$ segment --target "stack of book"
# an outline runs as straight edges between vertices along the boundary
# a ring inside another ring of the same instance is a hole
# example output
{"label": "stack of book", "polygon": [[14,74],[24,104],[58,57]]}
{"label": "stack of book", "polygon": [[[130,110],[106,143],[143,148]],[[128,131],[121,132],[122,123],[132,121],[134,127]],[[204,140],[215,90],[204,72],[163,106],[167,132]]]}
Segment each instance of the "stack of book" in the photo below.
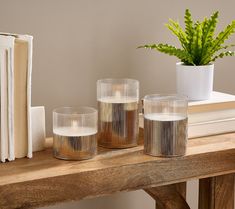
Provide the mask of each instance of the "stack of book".
{"label": "stack of book", "polygon": [[[219,134],[233,132],[235,131],[235,97],[234,95],[218,92],[213,92],[211,97],[209,100],[199,101],[195,101],[189,102],[188,117],[188,137],[191,138],[206,136]],[[139,124],[140,128],[143,128],[143,116],[141,113],[139,119]]]}
{"label": "stack of book", "polygon": [[235,96],[233,95],[217,92],[213,92],[210,100],[201,101],[189,102],[189,112],[188,121],[189,125],[188,134],[190,138],[211,135],[220,134],[230,132],[235,132]]}
{"label": "stack of book", "polygon": [[32,36],[26,35],[21,35],[5,33],[0,33],[0,73],[1,111],[1,123],[0,128],[1,132],[0,137],[0,159],[3,163],[7,160],[11,161],[17,158],[21,158],[27,156],[32,157],[31,117],[30,113],[31,101],[31,83],[32,61]]}

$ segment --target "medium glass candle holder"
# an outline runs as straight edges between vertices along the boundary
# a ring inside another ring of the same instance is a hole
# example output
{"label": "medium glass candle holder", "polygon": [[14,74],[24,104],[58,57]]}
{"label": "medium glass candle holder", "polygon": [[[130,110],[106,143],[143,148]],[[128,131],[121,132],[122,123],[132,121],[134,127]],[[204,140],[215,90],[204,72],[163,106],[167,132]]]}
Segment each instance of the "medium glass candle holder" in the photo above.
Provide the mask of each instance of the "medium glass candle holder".
{"label": "medium glass candle holder", "polygon": [[147,95],[144,99],[144,153],[155,156],[165,156],[163,157],[180,156],[185,155],[187,142],[187,133],[188,121],[187,114],[188,104],[187,97],[182,96],[178,95]]}
{"label": "medium glass candle holder", "polygon": [[111,148],[125,148],[137,146],[138,134],[139,127],[138,126],[138,113],[139,91],[139,83],[137,80],[127,79],[104,79],[97,81],[97,88],[98,112],[98,133],[99,131],[98,141],[99,145],[104,147]]}
{"label": "medium glass candle holder", "polygon": [[53,110],[53,153],[56,158],[67,160],[82,160],[92,158],[96,154],[97,150],[97,120],[98,114],[96,109],[88,107],[80,107],[76,108],[68,107],[64,107]]}

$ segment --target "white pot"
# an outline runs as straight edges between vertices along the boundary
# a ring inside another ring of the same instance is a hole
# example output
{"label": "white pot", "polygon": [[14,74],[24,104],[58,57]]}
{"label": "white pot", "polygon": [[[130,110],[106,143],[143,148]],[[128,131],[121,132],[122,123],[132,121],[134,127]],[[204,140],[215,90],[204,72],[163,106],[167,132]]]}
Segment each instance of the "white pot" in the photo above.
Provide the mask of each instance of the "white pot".
{"label": "white pot", "polygon": [[176,63],[176,75],[177,93],[183,95],[188,96],[189,100],[205,100],[209,99],[213,90],[213,80],[214,68],[214,64],[201,66],[192,66],[184,65],[183,63],[179,62],[180,63]]}

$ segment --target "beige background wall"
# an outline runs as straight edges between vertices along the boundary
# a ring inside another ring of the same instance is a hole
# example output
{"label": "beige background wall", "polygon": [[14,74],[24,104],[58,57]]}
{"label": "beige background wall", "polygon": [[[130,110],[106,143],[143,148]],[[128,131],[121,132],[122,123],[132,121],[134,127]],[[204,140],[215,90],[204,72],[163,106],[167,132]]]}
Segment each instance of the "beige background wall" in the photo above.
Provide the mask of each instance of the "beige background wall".
{"label": "beige background wall", "polygon": [[[140,80],[142,96],[148,93],[167,92],[175,92],[175,65],[176,59],[153,51],[135,50],[138,45],[146,43],[162,42],[177,43],[175,38],[165,29],[164,24],[169,17],[182,21],[185,8],[190,8],[196,18],[211,14],[215,10],[219,10],[221,15],[219,25],[220,29],[232,19],[235,19],[235,0],[199,0],[195,1],[181,0],[144,0],[60,0],[23,0],[19,1],[7,0],[0,0],[0,31],[32,34],[34,38],[34,52],[32,85],[33,89],[32,101],[34,105],[42,105],[46,107],[47,130],[48,136],[52,134],[51,115],[52,109],[58,106],[70,106],[87,105],[96,106],[96,79],[110,77],[130,77]],[[100,199],[67,205],[52,207],[56,208],[96,208],[121,208],[126,209],[131,208],[154,208],[154,204],[147,195],[142,192],[134,192],[127,195],[122,194]],[[216,63],[215,82],[215,89],[226,92],[235,93],[235,58],[226,58]],[[190,196],[190,203],[195,208],[194,196]],[[235,36],[232,41],[235,42]],[[196,194],[193,188],[192,192]]]}

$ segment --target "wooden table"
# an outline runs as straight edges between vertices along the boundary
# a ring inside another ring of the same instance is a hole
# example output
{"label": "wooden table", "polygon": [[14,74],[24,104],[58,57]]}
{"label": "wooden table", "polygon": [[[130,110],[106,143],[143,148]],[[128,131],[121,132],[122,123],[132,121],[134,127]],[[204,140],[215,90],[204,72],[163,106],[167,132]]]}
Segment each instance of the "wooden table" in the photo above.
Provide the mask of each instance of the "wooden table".
{"label": "wooden table", "polygon": [[98,154],[94,159],[83,161],[64,161],[53,158],[51,148],[49,148],[44,151],[35,153],[33,159],[18,159],[14,162],[0,163],[0,209],[17,208],[23,209],[30,208],[35,208],[67,201],[78,200],[112,194],[121,191],[130,191],[143,189],[156,200],[156,209],[184,209],[189,208],[185,200],[186,188],[186,180],[199,179],[199,209],[234,209],[234,184],[235,162],[235,133],[228,134],[194,139],[188,141],[187,153],[184,157],[170,158],[161,158],[144,155],[142,144],[134,148],[119,150],[113,150],[101,149]]}

